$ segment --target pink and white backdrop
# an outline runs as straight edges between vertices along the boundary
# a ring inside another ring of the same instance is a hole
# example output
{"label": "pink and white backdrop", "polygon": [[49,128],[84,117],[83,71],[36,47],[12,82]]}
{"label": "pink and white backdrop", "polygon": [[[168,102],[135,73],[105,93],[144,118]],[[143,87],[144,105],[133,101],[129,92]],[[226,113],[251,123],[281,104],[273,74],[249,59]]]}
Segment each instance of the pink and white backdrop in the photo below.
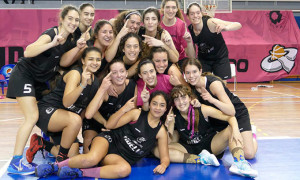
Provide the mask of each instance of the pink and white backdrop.
{"label": "pink and white backdrop", "polygon": [[[240,22],[243,26],[240,30],[236,31],[222,33],[228,47],[229,52],[229,56],[231,63],[235,63],[237,68],[237,76],[238,82],[259,82],[279,79],[291,75],[300,75],[300,56],[297,54],[300,47],[300,31],[293,15],[292,11],[233,11],[233,13],[216,14],[216,18],[224,20]],[[0,24],[0,67],[6,64],[16,63],[19,57],[23,56],[23,52],[26,46],[36,40],[43,31],[58,24],[58,16],[59,10],[41,10],[31,9],[29,10],[0,10],[1,23]],[[96,10],[96,19],[109,19],[114,17],[118,14],[119,10]]]}

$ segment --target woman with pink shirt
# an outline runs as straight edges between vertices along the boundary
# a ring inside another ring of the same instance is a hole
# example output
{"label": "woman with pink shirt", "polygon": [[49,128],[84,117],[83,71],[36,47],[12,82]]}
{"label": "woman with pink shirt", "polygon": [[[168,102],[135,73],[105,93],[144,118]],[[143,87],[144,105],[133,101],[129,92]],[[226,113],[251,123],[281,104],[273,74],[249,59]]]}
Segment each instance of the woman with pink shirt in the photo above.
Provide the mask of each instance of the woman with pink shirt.
{"label": "woman with pink shirt", "polygon": [[183,16],[180,9],[179,4],[177,0],[163,0],[161,6],[161,8],[162,20],[160,24],[162,28],[169,32],[171,36],[175,46],[179,54],[179,59],[178,64],[181,65],[182,63],[181,59],[182,60],[187,57],[193,58],[195,57],[195,53],[191,36],[189,32],[186,27]]}

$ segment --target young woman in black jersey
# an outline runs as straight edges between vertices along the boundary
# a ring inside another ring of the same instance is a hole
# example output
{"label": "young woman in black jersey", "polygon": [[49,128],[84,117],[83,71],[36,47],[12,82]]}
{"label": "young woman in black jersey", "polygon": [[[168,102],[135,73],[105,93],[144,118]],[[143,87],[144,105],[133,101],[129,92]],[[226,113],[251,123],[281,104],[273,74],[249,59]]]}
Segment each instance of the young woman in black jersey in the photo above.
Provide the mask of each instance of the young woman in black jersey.
{"label": "young woman in black jersey", "polygon": [[[93,75],[101,66],[101,51],[95,47],[88,47],[83,52],[81,61],[82,65],[78,67],[75,67],[64,75],[62,77],[57,83],[57,87],[53,91],[46,95],[38,102],[39,118],[36,125],[44,132],[52,138],[55,144],[48,142],[36,134],[31,137],[30,146],[26,153],[27,162],[32,162],[37,151],[45,149],[56,157],[56,162],[62,161],[74,155],[78,154],[79,148],[78,142],[73,146],[72,146],[77,136],[82,125],[82,117],[85,109],[96,93],[99,87],[99,80]],[[73,150],[69,152],[71,145]],[[60,147],[56,146],[60,145]]]}
{"label": "young woman in black jersey", "polygon": [[111,86],[116,91],[117,97],[113,96],[110,96],[106,91],[103,97],[99,94],[96,95],[93,100],[88,107],[85,116],[89,119],[84,119],[82,132],[84,140],[83,145],[85,154],[89,151],[89,145],[91,144],[92,140],[95,136],[101,132],[110,116],[118,111],[125,113],[136,107],[135,104],[135,89],[136,83],[131,79],[127,79],[128,72],[126,70],[124,62],[120,59],[115,59],[108,64],[108,69],[111,74],[110,76]]}
{"label": "young woman in black jersey", "polygon": [[152,47],[163,47],[168,51],[170,60],[171,62],[175,63],[178,61],[179,55],[178,51],[177,51],[172,39],[172,38],[168,32],[160,27],[160,24],[161,20],[159,10],[153,7],[149,7],[143,11],[143,18],[142,18],[144,25],[145,26],[140,28],[139,35],[142,39],[144,43],[143,42],[142,51],[142,59],[146,58],[150,55],[150,51]]}
{"label": "young woman in black jersey", "polygon": [[243,26],[237,22],[231,22],[209,17],[210,16],[203,16],[202,14],[200,5],[197,3],[191,3],[187,9],[187,15],[191,23],[188,27],[192,37],[193,41],[198,47],[198,59],[202,62],[204,72],[212,72],[216,75],[220,77],[224,80],[231,78],[231,73],[228,55],[228,50],[222,35],[221,32],[228,31],[234,31],[239,29]]}
{"label": "young woman in black jersey", "polygon": [[176,84],[177,85],[181,84],[189,86],[188,85],[188,83],[184,80],[183,75],[180,71],[176,65],[169,61],[169,56],[168,52],[165,48],[161,47],[154,47],[151,49],[150,60],[151,58],[155,65],[155,68],[158,74],[163,74],[170,75],[171,81],[173,81],[172,84]]}
{"label": "young woman in black jersey", "polygon": [[[167,143],[167,133],[165,127],[162,126],[161,118],[167,110],[167,103],[168,105],[167,95],[164,92],[158,91],[152,93],[150,99],[150,111],[143,111],[139,109],[134,109],[126,113],[119,111],[110,117],[105,128],[112,129],[111,131],[103,132],[93,139],[89,153],[76,156],[57,164],[52,165],[46,164],[38,166],[36,170],[39,177],[57,171],[59,167],[58,176],[62,178],[90,177],[114,179],[127,177],[131,172],[131,165],[147,155],[158,142],[158,146],[160,157],[160,163],[153,171],[154,173],[163,174],[169,165],[169,157]],[[100,163],[101,167],[93,167],[99,164]]]}
{"label": "young woman in black jersey", "polygon": [[[249,113],[247,108],[244,103],[225,86],[221,79],[215,76],[206,74],[202,74],[202,67],[200,62],[196,59],[187,59],[183,64],[182,69],[185,74],[186,78],[188,82],[192,87],[193,91],[197,96],[200,102],[204,104],[212,106],[220,110],[228,115],[235,116],[238,122],[240,132],[243,138],[244,146],[245,158],[250,159],[254,158],[257,150],[257,144],[256,137],[252,135]],[[215,119],[211,118],[210,122],[217,131],[220,131],[226,128],[228,124]]]}
{"label": "young woman in black jersey", "polygon": [[[8,88],[7,97],[12,98],[16,98],[25,116],[25,121],[20,127],[17,134],[14,152],[14,156],[8,168],[8,173],[23,174],[30,174],[34,173],[34,166],[23,164],[22,156],[25,145],[32,130],[38,119],[39,114],[36,101],[40,99],[42,95],[41,91],[47,88],[45,83],[56,75],[56,70],[59,65],[66,67],[74,63],[69,59],[61,56],[74,47],[73,37],[72,35],[78,26],[79,24],[79,12],[74,6],[65,6],[60,13],[60,20],[59,26],[56,26],[47,30],[34,42],[26,47],[23,59],[22,57],[13,70],[11,74]],[[79,44],[78,48],[82,48]]]}
{"label": "young woman in black jersey", "polygon": [[102,64],[100,68],[97,73],[97,75],[99,78],[102,71],[103,71],[106,66],[108,62],[106,59],[106,51],[109,46],[110,46],[114,39],[113,27],[112,26],[109,21],[105,20],[102,19],[97,21],[94,28],[94,32],[92,37],[91,39],[94,44],[94,46],[100,49],[102,56]]}
{"label": "young woman in black jersey", "polygon": [[133,10],[128,10],[120,13],[118,15],[114,20],[112,23],[114,28],[114,32],[116,33],[116,36],[112,44],[108,47],[107,52],[106,58],[109,62],[114,59],[117,54],[119,45],[120,45],[121,39],[127,34],[131,32],[132,33],[138,33],[141,26],[142,21],[142,17],[139,11]]}
{"label": "young woman in black jersey", "polygon": [[[167,126],[171,138],[175,127],[179,134],[179,139],[178,143],[173,143],[169,144],[170,162],[185,163],[197,163],[198,158],[202,164],[205,164],[219,166],[219,162],[214,155],[221,155],[228,145],[234,159],[234,164],[228,169],[233,173],[245,176],[256,177],[258,173],[256,170],[252,169],[244,157],[243,142],[241,135],[239,131],[237,121],[234,116],[229,116],[214,108],[213,107],[202,104],[200,108],[194,108],[191,104],[191,99],[195,98],[190,89],[181,85],[173,88],[171,94],[172,101],[175,105],[174,109],[169,112],[165,125]],[[229,123],[229,125],[223,130],[217,133],[210,124],[208,117],[212,117]],[[199,154],[200,158],[197,155]]]}

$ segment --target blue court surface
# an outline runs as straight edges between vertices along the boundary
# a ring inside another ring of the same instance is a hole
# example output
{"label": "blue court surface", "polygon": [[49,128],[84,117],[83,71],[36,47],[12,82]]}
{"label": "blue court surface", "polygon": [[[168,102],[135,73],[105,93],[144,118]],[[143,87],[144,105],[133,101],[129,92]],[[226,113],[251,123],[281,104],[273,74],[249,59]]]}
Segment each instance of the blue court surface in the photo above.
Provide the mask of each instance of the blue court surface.
{"label": "blue court surface", "polygon": [[[258,170],[259,176],[255,179],[270,180],[300,180],[300,157],[299,153],[300,147],[300,138],[281,138],[279,139],[258,139],[259,147],[258,152],[255,159],[248,161],[253,164],[254,169]],[[233,162],[231,155],[227,149],[224,156],[220,162],[220,167],[214,167],[197,164],[174,164],[172,163],[163,175],[159,175],[153,174],[152,170],[159,164],[159,160],[154,158],[144,158],[132,167],[132,172],[130,176],[123,179],[150,180],[178,180],[187,180],[191,179],[208,180],[230,180],[251,179],[231,174],[229,168]],[[28,176],[12,175],[5,173],[0,174],[1,179],[12,179],[16,180],[39,179],[32,175]],[[48,157],[44,159],[39,151],[34,160],[34,163],[40,164],[54,161],[54,159]],[[58,179],[58,177],[53,175],[53,176],[41,179]],[[82,179],[94,179],[92,178],[79,178]]]}

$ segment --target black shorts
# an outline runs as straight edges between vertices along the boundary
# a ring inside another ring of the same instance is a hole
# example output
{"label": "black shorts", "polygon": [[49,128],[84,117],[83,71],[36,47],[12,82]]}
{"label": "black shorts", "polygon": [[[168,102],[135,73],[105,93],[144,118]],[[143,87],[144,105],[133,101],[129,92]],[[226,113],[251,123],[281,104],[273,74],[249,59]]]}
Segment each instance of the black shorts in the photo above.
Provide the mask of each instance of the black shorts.
{"label": "black shorts", "polygon": [[184,142],[179,141],[179,143],[183,146],[184,146],[188,153],[192,154],[196,154],[197,155],[204,149],[205,149],[211,153],[212,153],[211,148],[211,143],[213,138],[216,134],[216,132],[213,132],[211,133],[206,136],[204,136],[198,144],[188,144]]}
{"label": "black shorts", "polygon": [[125,153],[120,153],[116,144],[117,139],[114,138],[113,135],[112,131],[107,131],[103,132],[97,135],[95,138],[98,137],[102,137],[106,139],[108,141],[109,145],[108,153],[106,154],[116,154],[120,156],[125,160],[131,165],[135,163],[139,160],[141,159],[137,158],[132,159],[128,158],[123,154]]}
{"label": "black shorts", "polygon": [[217,61],[211,61],[203,60],[201,59],[200,61],[202,65],[203,72],[211,72],[215,75],[219,77],[224,80],[229,79],[231,79],[231,72],[230,63],[228,57],[224,57],[224,58],[216,60]]}
{"label": "black shorts", "polygon": [[84,118],[83,121],[82,129],[82,133],[83,135],[84,131],[88,130],[92,130],[98,133],[98,134],[102,132],[102,128],[105,128],[104,125],[103,125],[95,120],[96,119],[88,119]]}
{"label": "black shorts", "polygon": [[[61,140],[62,136],[62,132],[49,132],[48,130],[48,126],[50,119],[53,114],[58,108],[54,107],[50,105],[47,105],[42,103],[38,103],[39,117],[39,118],[36,124],[47,136],[51,136],[52,140],[53,138],[54,145],[60,145]],[[74,143],[79,142],[79,141],[77,138]]]}
{"label": "black shorts", "polygon": [[[212,153],[211,146],[212,140],[217,133],[215,132],[213,132],[204,137],[203,138],[199,143],[200,144],[196,144],[190,145],[185,143],[179,142],[187,151],[187,152],[191,154],[195,154],[197,155],[201,153],[201,151],[205,149],[206,150],[211,153]],[[216,156],[219,160],[220,159],[223,157],[224,153],[223,151],[222,153]]]}
{"label": "black shorts", "polygon": [[[248,112],[246,113],[242,113],[244,114],[237,117],[236,117],[238,124],[238,125],[240,132],[249,131],[251,131],[251,126],[249,113]],[[209,118],[210,123],[213,127],[215,130],[219,132],[223,130],[229,125],[228,122],[215,119],[211,119]]]}
{"label": "black shorts", "polygon": [[45,90],[49,89],[47,84],[35,81],[34,82],[34,78],[30,75],[30,73],[22,71],[22,70],[18,64],[17,64],[12,71],[11,75],[10,76],[8,88],[6,97],[10,98],[14,98],[18,97],[31,96],[36,97],[37,101],[38,100],[42,98],[42,92]]}

